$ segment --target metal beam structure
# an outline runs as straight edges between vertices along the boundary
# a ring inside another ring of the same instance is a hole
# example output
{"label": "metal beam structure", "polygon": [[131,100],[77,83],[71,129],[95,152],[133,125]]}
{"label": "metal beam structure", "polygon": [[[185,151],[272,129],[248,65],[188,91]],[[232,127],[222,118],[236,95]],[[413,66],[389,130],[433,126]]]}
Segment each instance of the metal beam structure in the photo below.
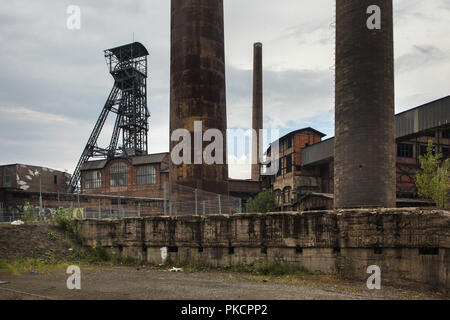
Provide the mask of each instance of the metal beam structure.
{"label": "metal beam structure", "polygon": [[[110,49],[104,51],[110,74],[114,77],[114,85],[84,149],[73,174],[68,188],[68,192],[75,192],[80,190],[81,174],[80,168],[91,158],[98,158],[109,159],[121,155],[129,156],[144,155],[148,154],[148,119],[150,115],[147,106],[147,57],[149,53],[141,43],[136,42]],[[108,116],[111,112],[116,114],[115,124],[110,143],[108,147],[102,148],[96,144]],[[118,145],[122,133],[122,146]]]}

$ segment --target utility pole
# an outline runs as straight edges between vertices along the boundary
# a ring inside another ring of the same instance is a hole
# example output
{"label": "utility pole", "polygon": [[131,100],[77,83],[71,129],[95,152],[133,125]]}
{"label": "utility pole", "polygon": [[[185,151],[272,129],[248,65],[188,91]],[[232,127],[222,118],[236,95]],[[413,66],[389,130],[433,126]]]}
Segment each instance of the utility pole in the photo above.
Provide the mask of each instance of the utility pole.
{"label": "utility pole", "polygon": [[42,199],[42,176],[41,172],[39,172],[40,182],[40,189],[39,206],[39,214],[41,214],[43,208]]}

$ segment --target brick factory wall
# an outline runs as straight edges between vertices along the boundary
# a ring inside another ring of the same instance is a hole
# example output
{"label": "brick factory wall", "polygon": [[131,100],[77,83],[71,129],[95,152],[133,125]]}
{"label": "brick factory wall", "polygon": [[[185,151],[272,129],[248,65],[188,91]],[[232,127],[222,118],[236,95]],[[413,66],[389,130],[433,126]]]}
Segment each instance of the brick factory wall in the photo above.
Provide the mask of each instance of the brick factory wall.
{"label": "brick factory wall", "polygon": [[300,266],[312,271],[326,273],[341,272],[355,279],[365,280],[370,276],[365,272],[368,266],[377,265],[382,269],[382,283],[417,285],[426,288],[448,292],[450,287],[449,275],[450,261],[450,212],[441,210],[403,209],[367,209],[363,210],[323,211],[296,213],[250,214],[233,215],[133,218],[121,220],[86,220],[80,222],[85,244],[91,246],[95,241],[113,252],[122,256],[157,264],[162,262],[160,249],[167,246],[169,250],[168,256],[171,261],[179,262],[186,261],[216,266],[270,262]]}

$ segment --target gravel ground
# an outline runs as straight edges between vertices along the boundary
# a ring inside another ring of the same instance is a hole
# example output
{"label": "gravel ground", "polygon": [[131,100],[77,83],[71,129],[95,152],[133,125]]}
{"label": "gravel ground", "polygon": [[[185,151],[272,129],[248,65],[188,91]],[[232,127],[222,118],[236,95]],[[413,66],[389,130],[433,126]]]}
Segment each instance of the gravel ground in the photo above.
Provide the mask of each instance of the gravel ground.
{"label": "gravel ground", "polygon": [[5,270],[0,270],[0,300],[32,299],[107,300],[112,299],[155,300],[242,300],[336,300],[399,299],[448,299],[448,297],[437,293],[406,290],[385,286],[380,290],[369,290],[365,287],[365,283],[345,281],[329,276],[293,276],[273,277],[253,276],[249,274],[217,271],[181,272],[171,272],[148,267],[110,266],[86,266],[81,268],[82,275],[81,290],[67,290],[66,285],[67,276],[64,270],[55,270],[50,273],[42,274],[13,276]]}

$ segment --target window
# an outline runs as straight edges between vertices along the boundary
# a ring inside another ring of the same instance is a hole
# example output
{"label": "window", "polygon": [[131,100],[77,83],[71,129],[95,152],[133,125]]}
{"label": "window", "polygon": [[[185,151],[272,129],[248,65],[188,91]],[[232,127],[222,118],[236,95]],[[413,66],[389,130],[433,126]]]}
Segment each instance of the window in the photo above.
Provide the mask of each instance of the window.
{"label": "window", "polygon": [[101,188],[102,183],[101,180],[101,172],[99,171],[88,171],[85,176],[85,188],[88,189],[92,189]]}
{"label": "window", "polygon": [[[418,153],[422,156],[426,155],[427,153],[427,147],[429,146],[425,145],[420,145],[420,153]],[[433,146],[433,150],[432,151],[434,155],[436,151],[436,147],[434,146]]]}
{"label": "window", "polygon": [[450,158],[450,148],[443,147],[442,149],[442,153],[444,158]]}
{"label": "window", "polygon": [[147,165],[149,166],[144,166],[138,167],[137,172],[137,184],[140,185],[149,185],[156,184],[156,170],[154,166],[152,165]]}
{"label": "window", "polygon": [[442,138],[449,139],[450,139],[450,129],[446,129],[448,130],[444,130],[442,133]]}
{"label": "window", "polygon": [[283,194],[283,203],[290,203],[290,199],[291,195],[290,196],[291,190],[291,189],[292,188],[288,187],[284,189]]}
{"label": "window", "polygon": [[128,168],[126,164],[122,162],[118,162],[113,164],[110,169],[110,186],[113,187],[122,186],[126,186],[127,184],[127,178]]}
{"label": "window", "polygon": [[287,147],[288,149],[292,147],[292,138],[289,138],[287,141]]}
{"label": "window", "polygon": [[423,135],[427,137],[435,138],[435,132],[427,132]]}
{"label": "window", "polygon": [[281,176],[282,168],[282,164],[281,159],[278,159],[278,167],[277,176]]}
{"label": "window", "polygon": [[291,154],[286,157],[286,173],[288,173],[292,172],[292,154]]}
{"label": "window", "polygon": [[3,186],[9,188],[7,187],[12,187],[12,185],[11,176],[7,175],[5,175],[4,177]]}
{"label": "window", "polygon": [[397,155],[399,156],[397,157],[412,158],[413,156],[413,145],[411,144],[404,144],[400,143],[397,147],[398,151]]}

